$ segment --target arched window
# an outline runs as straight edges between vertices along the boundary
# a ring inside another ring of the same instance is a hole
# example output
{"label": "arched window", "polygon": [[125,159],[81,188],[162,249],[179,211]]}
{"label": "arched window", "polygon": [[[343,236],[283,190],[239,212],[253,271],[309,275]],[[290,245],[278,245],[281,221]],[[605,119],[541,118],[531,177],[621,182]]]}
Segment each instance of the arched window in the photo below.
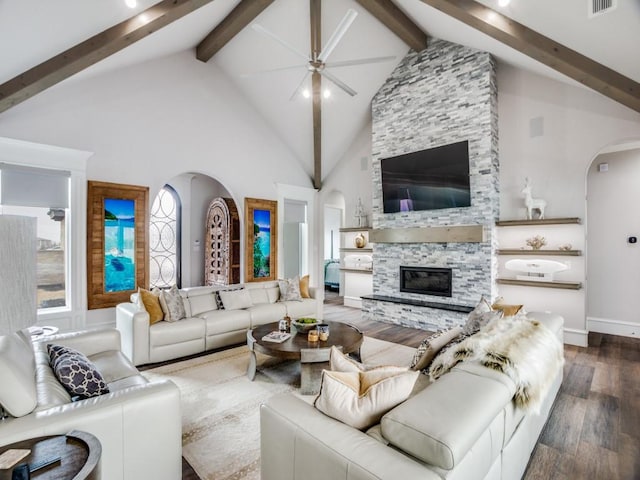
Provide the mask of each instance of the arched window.
{"label": "arched window", "polygon": [[177,193],[170,185],[165,185],[157,195],[152,206],[150,221],[150,287],[168,288],[174,284],[181,288],[180,270],[180,260],[181,256],[180,247],[181,204]]}

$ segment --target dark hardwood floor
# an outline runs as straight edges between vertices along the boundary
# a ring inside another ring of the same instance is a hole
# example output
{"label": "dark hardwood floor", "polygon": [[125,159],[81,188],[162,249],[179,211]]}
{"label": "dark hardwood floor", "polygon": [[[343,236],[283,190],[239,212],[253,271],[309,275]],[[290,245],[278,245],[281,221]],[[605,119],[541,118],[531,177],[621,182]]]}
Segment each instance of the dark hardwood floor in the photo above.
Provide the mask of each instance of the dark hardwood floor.
{"label": "dark hardwood floor", "polygon": [[[640,480],[640,339],[592,333],[589,337],[589,347],[584,348],[565,345],[565,372],[564,381],[549,419],[539,439],[523,480]],[[427,336],[428,332],[377,322],[362,321],[360,310],[343,306],[341,298],[334,292],[326,292],[324,315],[325,320],[348,322],[356,325],[367,336],[415,347]],[[200,480],[187,462],[183,460],[183,480]]]}

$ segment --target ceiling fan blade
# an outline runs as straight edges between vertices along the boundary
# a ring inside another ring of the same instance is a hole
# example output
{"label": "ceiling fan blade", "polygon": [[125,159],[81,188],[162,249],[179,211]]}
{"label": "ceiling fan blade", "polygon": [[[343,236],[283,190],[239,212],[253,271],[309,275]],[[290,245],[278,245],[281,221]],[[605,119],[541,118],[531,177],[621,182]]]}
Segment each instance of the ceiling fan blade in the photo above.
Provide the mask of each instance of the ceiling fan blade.
{"label": "ceiling fan blade", "polygon": [[293,53],[302,58],[307,62],[311,59],[305,54],[304,54],[299,51],[294,47],[284,40],[272,32],[260,25],[254,22],[251,27],[255,31],[267,36],[271,38]]}
{"label": "ceiling fan blade", "polygon": [[329,55],[330,55],[337,45],[357,16],[357,12],[353,9],[349,9],[344,17],[323,48],[317,60],[321,62],[325,62]]}
{"label": "ceiling fan blade", "polygon": [[343,82],[330,73],[325,70],[321,72],[322,77],[323,76],[340,88],[344,91],[351,96],[357,95],[357,92],[351,88]]}
{"label": "ceiling fan blade", "polygon": [[385,56],[383,57],[375,57],[352,60],[333,62],[326,63],[325,66],[328,68],[336,68],[350,66],[379,63],[382,63],[396,59],[396,56]]}
{"label": "ceiling fan blade", "polygon": [[307,79],[311,72],[311,71],[307,70],[301,81],[295,90],[290,98],[290,101],[293,101],[300,93]]}
{"label": "ceiling fan blade", "polygon": [[283,71],[298,69],[303,68],[307,68],[307,64],[300,64],[296,65],[293,65],[266,70],[254,72],[249,72],[241,73],[239,76],[244,78],[249,77]]}

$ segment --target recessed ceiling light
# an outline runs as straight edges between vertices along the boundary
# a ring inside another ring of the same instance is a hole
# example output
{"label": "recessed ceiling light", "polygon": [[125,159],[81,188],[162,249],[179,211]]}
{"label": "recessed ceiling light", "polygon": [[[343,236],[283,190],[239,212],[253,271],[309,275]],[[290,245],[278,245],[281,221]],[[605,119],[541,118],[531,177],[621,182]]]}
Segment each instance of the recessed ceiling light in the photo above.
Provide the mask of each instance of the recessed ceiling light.
{"label": "recessed ceiling light", "polygon": [[310,91],[308,89],[304,89],[302,92],[303,97],[306,98],[310,98]]}
{"label": "recessed ceiling light", "polygon": [[132,8],[132,9],[137,7],[137,0],[124,0],[127,7]]}
{"label": "recessed ceiling light", "polygon": [[325,89],[323,93],[323,97],[326,99],[328,99],[331,95],[331,91],[329,89]]}
{"label": "recessed ceiling light", "polygon": [[510,1],[511,0],[498,0],[498,3],[500,7],[505,7],[509,5]]}

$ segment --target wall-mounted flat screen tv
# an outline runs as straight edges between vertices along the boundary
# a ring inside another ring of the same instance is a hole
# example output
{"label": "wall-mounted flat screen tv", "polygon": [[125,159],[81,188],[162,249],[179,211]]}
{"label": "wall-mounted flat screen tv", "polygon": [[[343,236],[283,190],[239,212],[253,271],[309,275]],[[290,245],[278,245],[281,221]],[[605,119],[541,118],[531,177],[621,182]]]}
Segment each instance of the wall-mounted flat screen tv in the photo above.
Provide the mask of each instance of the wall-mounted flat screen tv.
{"label": "wall-mounted flat screen tv", "polygon": [[469,207],[471,203],[469,173],[469,159],[468,140],[388,158],[381,159],[383,206],[383,213],[390,213],[442,209],[460,207]]}

